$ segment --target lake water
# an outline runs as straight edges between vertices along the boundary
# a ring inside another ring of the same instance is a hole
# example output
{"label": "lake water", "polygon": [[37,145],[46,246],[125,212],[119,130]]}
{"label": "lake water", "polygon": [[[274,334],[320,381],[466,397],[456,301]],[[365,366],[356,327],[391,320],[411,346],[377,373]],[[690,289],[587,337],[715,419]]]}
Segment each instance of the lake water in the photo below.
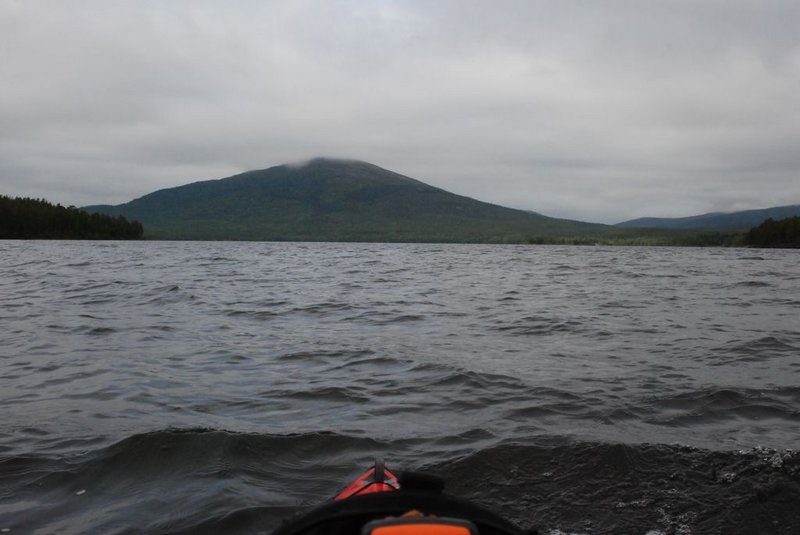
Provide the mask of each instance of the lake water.
{"label": "lake water", "polygon": [[468,245],[198,242],[88,242],[0,241],[0,528],[11,533],[264,533],[292,513],[328,498],[378,456],[392,468],[423,469],[446,477],[450,492],[479,501],[545,533],[799,533],[800,445],[800,272],[797,251],[786,250]]}

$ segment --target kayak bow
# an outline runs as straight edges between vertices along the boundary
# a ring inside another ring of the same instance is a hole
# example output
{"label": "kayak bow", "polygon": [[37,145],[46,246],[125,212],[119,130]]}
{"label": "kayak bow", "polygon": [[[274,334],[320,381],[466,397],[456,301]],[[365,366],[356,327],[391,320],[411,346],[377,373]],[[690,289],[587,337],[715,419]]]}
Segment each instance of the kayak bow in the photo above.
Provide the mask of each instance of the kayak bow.
{"label": "kayak bow", "polygon": [[385,467],[383,460],[379,458],[373,467],[369,469],[339,493],[334,500],[343,500],[354,496],[380,492],[384,492],[398,490],[400,487],[397,477]]}
{"label": "kayak bow", "polygon": [[380,460],[337,494],[334,499],[284,523],[272,535],[525,535],[532,532],[526,532],[494,512],[474,503],[443,493],[444,481],[437,477],[413,472],[402,472],[396,476]]}

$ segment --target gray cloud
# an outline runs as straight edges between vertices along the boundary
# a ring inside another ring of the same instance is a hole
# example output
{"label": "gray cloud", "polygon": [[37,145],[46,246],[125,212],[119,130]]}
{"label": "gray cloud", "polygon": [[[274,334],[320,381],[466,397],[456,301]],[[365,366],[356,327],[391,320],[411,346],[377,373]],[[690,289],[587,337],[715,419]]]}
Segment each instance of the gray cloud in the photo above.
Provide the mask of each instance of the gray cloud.
{"label": "gray cloud", "polygon": [[0,2],[0,193],[43,197],[66,204],[120,203],[159,188],[322,155],[364,159],[460,194],[562,217],[608,222],[644,215],[678,216],[800,202],[800,110],[796,95],[800,94],[800,6],[792,1],[672,1],[668,2],[458,1],[112,2],[90,1],[75,3],[30,0]]}

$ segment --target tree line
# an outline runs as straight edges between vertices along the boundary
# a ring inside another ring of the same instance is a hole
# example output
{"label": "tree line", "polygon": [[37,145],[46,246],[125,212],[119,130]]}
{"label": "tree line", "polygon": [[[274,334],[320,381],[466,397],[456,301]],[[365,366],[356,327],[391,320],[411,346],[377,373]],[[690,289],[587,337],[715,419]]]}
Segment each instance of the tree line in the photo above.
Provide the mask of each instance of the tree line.
{"label": "tree line", "polygon": [[143,234],[142,224],[137,221],[130,222],[121,216],[114,217],[95,213],[90,214],[73,206],[65,208],[59,204],[55,205],[43,199],[21,198],[13,198],[0,194],[0,239],[141,239]]}
{"label": "tree line", "polygon": [[757,247],[775,247],[800,248],[800,217],[795,216],[775,221],[771,218],[766,220],[758,226],[753,228],[744,235],[744,244]]}

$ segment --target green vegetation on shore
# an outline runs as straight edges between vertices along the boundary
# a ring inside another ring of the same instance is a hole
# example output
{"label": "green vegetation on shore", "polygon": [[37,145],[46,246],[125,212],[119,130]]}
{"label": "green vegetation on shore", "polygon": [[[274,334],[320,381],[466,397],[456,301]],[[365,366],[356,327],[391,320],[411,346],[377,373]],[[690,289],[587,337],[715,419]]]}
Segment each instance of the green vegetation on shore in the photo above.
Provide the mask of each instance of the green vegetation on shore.
{"label": "green vegetation on shore", "polygon": [[711,246],[720,247],[741,246],[741,234],[729,232],[697,231],[680,231],[664,229],[630,229],[626,232],[616,229],[590,235],[581,235],[554,237],[533,237],[526,241],[531,244],[581,245],[628,246],[666,246],[699,247]]}
{"label": "green vegetation on shore", "polygon": [[765,221],[745,234],[742,241],[747,245],[758,247],[791,248],[800,248],[800,217],[790,217],[776,221],[770,218]]}
{"label": "green vegetation on shore", "polygon": [[143,234],[142,224],[136,221],[130,222],[122,216],[114,217],[96,213],[90,213],[71,206],[67,208],[60,205],[54,205],[44,199],[16,198],[0,195],[0,239],[112,239],[116,240],[141,238]]}

